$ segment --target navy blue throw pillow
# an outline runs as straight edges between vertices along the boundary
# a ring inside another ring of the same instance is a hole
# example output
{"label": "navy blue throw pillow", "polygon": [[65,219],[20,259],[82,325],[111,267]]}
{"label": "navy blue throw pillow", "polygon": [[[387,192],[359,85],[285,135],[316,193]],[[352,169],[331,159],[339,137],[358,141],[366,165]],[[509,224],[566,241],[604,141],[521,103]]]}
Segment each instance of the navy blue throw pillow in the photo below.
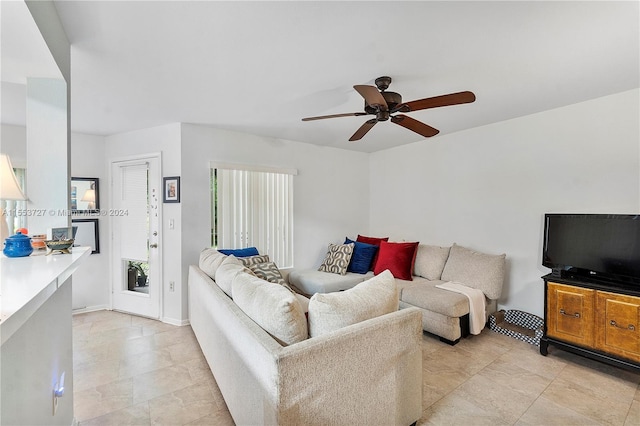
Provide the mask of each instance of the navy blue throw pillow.
{"label": "navy blue throw pillow", "polygon": [[378,246],[370,244],[354,241],[348,238],[345,239],[345,244],[355,243],[355,245],[351,259],[347,269],[348,272],[352,272],[360,274],[365,274],[370,270],[373,259],[378,249]]}
{"label": "navy blue throw pillow", "polygon": [[247,247],[249,248],[235,249],[217,249],[217,251],[223,254],[228,255],[232,255],[236,257],[247,257],[251,256],[260,255],[256,247]]}

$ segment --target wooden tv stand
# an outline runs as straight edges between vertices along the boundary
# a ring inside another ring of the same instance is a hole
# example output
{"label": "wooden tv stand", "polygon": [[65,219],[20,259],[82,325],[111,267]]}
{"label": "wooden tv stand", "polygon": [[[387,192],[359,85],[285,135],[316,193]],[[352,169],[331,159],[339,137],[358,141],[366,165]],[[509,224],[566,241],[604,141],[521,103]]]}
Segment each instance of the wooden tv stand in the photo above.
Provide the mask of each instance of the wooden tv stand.
{"label": "wooden tv stand", "polygon": [[544,334],[540,342],[540,354],[547,356],[549,345],[590,358],[605,362],[612,365],[640,372],[640,288],[631,288],[610,283],[583,281],[575,278],[559,277],[550,274],[543,277],[545,284],[545,303]]}

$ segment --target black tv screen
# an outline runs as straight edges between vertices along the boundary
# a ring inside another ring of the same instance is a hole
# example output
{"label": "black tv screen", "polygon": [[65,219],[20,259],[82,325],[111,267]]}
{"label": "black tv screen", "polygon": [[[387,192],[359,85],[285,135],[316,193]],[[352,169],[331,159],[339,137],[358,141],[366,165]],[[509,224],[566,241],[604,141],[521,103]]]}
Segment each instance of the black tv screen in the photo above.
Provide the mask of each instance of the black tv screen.
{"label": "black tv screen", "polygon": [[545,222],[542,264],[547,267],[587,279],[599,279],[623,283],[640,284],[640,215],[598,214],[545,214]]}

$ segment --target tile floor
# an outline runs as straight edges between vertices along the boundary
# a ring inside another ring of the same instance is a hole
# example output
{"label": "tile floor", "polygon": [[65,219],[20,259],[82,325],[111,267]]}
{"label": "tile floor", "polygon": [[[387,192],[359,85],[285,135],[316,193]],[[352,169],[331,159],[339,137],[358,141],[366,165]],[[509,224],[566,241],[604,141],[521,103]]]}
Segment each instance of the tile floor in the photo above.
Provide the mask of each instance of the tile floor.
{"label": "tile floor", "polygon": [[[550,348],[550,356],[542,357],[536,347],[486,329],[481,335],[463,340],[453,348],[428,335],[423,335],[424,411],[418,425],[640,425],[640,375]],[[99,311],[74,315],[74,393],[75,415],[81,426],[92,425],[234,425],[190,327],[177,327],[151,320],[111,311]]]}

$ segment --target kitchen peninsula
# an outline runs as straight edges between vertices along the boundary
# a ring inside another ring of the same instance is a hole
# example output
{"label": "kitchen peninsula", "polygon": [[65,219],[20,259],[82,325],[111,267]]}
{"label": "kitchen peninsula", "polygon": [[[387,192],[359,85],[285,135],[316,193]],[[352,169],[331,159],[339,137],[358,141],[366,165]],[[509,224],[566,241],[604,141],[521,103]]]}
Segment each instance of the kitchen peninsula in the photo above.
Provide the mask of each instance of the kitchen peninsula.
{"label": "kitchen peninsula", "polygon": [[[32,424],[69,425],[73,423],[73,388],[71,276],[92,251],[89,247],[73,247],[71,254],[32,255],[27,257],[11,258],[1,255],[0,331],[1,347],[0,361],[1,401],[0,424]],[[64,395],[54,400],[54,389],[60,389],[64,372]]]}

